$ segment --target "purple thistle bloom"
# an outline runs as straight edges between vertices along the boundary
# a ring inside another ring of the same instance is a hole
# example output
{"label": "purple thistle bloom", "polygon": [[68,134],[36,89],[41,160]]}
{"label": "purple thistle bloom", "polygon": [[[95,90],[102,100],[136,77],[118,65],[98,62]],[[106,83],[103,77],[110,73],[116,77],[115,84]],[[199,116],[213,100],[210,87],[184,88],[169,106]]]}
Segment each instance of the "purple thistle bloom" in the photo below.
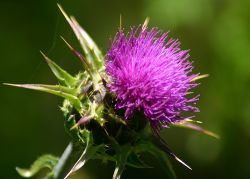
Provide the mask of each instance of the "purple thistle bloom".
{"label": "purple thistle bloom", "polygon": [[195,96],[190,99],[187,98],[188,91],[196,86],[194,78],[200,74],[190,74],[193,68],[191,63],[188,60],[189,57],[188,50],[180,50],[180,43],[178,40],[170,39],[166,41],[168,33],[161,33],[156,27],[150,30],[142,27],[136,28],[138,29],[132,28],[131,32],[125,35],[123,31],[118,32],[115,37],[112,45],[106,56],[106,70],[111,79],[108,85],[110,92],[115,93],[117,100],[116,109],[125,109],[125,117],[126,119],[130,118],[133,113],[138,110],[143,110],[144,114],[154,128],[165,127],[169,124],[177,123],[180,121],[185,119],[185,117],[181,117],[181,112],[185,111],[190,112],[197,112],[200,110],[196,107],[192,106],[197,101],[199,96]]}

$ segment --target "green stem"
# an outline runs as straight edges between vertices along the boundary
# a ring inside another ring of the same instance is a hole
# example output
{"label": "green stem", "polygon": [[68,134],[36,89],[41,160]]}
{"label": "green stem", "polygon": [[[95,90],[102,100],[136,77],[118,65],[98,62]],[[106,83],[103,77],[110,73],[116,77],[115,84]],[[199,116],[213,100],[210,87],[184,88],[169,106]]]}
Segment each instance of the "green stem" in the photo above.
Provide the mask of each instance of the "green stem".
{"label": "green stem", "polygon": [[71,158],[73,151],[73,145],[71,141],[63,153],[59,160],[59,161],[54,170],[54,179],[60,179],[65,178],[65,177],[67,174],[67,170],[72,161],[71,162]]}

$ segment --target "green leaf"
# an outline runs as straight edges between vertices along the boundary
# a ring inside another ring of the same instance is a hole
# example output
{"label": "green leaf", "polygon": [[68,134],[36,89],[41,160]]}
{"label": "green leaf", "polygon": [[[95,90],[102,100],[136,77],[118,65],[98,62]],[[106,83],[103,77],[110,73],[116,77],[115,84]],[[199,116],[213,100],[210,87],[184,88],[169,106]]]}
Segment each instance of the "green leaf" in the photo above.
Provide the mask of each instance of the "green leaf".
{"label": "green leaf", "polygon": [[51,69],[54,74],[61,83],[67,86],[71,87],[75,86],[75,85],[77,82],[77,80],[67,72],[64,70],[53,61],[46,56],[46,55],[41,52],[41,53]]}
{"label": "green leaf", "polygon": [[126,164],[127,166],[127,161],[128,157],[132,151],[133,147],[132,149],[131,145],[125,145],[121,146],[116,140],[114,137],[108,136],[110,143],[112,147],[112,149],[114,149],[116,154],[112,157],[115,159],[116,165],[113,175],[113,179],[120,179],[122,173],[125,168]]}
{"label": "green leaf", "polygon": [[74,142],[70,142],[66,149],[64,151],[58,162],[59,163],[55,166],[53,171],[52,172],[52,178],[55,179],[64,179],[68,172],[72,167],[78,159],[81,154],[80,152],[82,151],[82,146],[80,145],[78,145]]}
{"label": "green leaf", "polygon": [[85,129],[81,131],[82,137],[86,143],[85,149],[83,151],[81,155],[75,163],[70,170],[66,175],[65,178],[67,178],[73,173],[80,169],[81,167],[85,165],[86,162],[90,159],[94,158],[94,156],[98,150],[104,150],[104,145],[99,145],[95,146],[93,143],[93,138],[91,132]]}
{"label": "green leaf", "polygon": [[40,157],[33,163],[29,169],[25,169],[17,167],[16,169],[19,174],[23,177],[29,178],[33,176],[38,173],[41,169],[45,168],[49,168],[51,171],[54,168],[58,161],[58,157],[56,157],[52,155],[47,154]]}
{"label": "green leaf", "polygon": [[74,89],[72,89],[58,85],[53,85],[35,84],[15,84],[3,83],[6,85],[29,89],[36,90],[53,94],[64,98],[70,101],[71,104],[80,112],[82,108],[82,104],[80,100],[74,95],[76,93]]}
{"label": "green leaf", "polygon": [[66,132],[68,132],[68,133],[73,139],[78,141],[82,143],[81,145],[85,145],[85,141],[82,137],[81,132],[80,134],[80,129],[77,127],[74,128],[74,127],[76,124],[76,122],[75,115],[68,115],[70,116],[65,116],[66,120],[65,118],[65,122],[64,124]]}
{"label": "green leaf", "polygon": [[167,175],[170,179],[175,179],[177,178],[175,173],[170,162],[168,158],[168,155],[154,144],[149,141],[141,141],[136,147],[137,152],[147,152],[154,156],[159,163],[163,170]]}
{"label": "green leaf", "polygon": [[131,152],[128,157],[127,160],[127,165],[132,166],[130,167],[141,168],[152,168],[152,167],[143,162],[140,158],[139,155],[134,152]]}
{"label": "green leaf", "polygon": [[[131,153],[132,147],[130,146],[124,145],[126,146],[120,146],[118,152],[116,149],[116,156],[115,154],[116,161],[116,165],[113,175],[113,179],[120,179],[121,176],[123,171],[124,170],[127,163],[127,160],[130,153]],[[117,150],[117,147],[116,148]]]}

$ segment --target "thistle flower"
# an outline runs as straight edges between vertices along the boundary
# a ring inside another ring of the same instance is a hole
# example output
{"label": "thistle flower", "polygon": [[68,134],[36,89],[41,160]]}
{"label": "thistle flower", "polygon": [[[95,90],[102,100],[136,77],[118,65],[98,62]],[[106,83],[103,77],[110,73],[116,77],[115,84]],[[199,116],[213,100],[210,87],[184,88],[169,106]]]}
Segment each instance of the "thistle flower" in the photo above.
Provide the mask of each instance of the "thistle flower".
{"label": "thistle flower", "polygon": [[122,31],[118,32],[115,37],[112,45],[107,54],[106,69],[107,72],[111,78],[110,82],[108,86],[110,91],[116,94],[117,100],[116,108],[121,109],[125,109],[125,118],[128,119],[136,111],[143,110],[145,115],[150,122],[152,126],[156,128],[170,124],[177,123],[186,118],[181,116],[181,111],[198,112],[198,108],[193,106],[198,99],[198,95],[189,99],[187,96],[189,90],[197,86],[194,79],[198,77],[198,74],[190,74],[193,68],[192,64],[188,60],[189,57],[188,50],[180,50],[180,41],[172,39],[167,40],[168,33],[162,33],[156,28],[148,29],[143,26],[136,29],[134,27],[127,35]]}
{"label": "thistle flower", "polygon": [[[161,164],[169,178],[177,178],[168,160],[168,154],[191,170],[191,168],[179,158],[174,153],[160,136],[157,129],[169,125],[188,128],[216,137],[217,135],[200,127],[196,121],[184,119],[182,112],[187,111],[198,112],[198,108],[193,106],[198,99],[198,96],[188,98],[189,91],[197,85],[196,80],[207,76],[206,75],[190,74],[193,68],[188,59],[188,50],[182,51],[178,40],[171,39],[166,41],[168,33],[162,33],[156,28],[149,30],[145,25],[138,29],[133,28],[126,36],[123,31],[119,31],[115,37],[112,45],[106,56],[106,61],[97,45],[87,33],[72,16],[68,16],[59,4],[60,9],[79,41],[82,51],[80,52],[74,48],[64,39],[65,43],[73,53],[81,60],[83,68],[76,76],[72,75],[58,65],[43,53],[42,54],[58,81],[58,85],[38,84],[6,84],[8,85],[46,92],[65,98],[61,108],[64,118],[65,131],[71,136],[71,141],[60,158],[49,154],[42,155],[33,163],[29,169],[17,168],[18,173],[24,177],[32,177],[43,168],[50,168],[45,178],[67,178],[83,166],[89,159],[99,159],[103,161],[111,161],[116,163],[113,179],[119,179],[125,167],[146,168],[150,167],[141,159],[141,153],[148,153],[154,156]],[[136,111],[143,110],[146,117],[149,121],[153,130],[147,130],[148,126],[144,120],[140,123],[139,117],[127,123],[112,104],[113,99],[117,100],[116,109],[125,109],[125,119],[129,119]]]}

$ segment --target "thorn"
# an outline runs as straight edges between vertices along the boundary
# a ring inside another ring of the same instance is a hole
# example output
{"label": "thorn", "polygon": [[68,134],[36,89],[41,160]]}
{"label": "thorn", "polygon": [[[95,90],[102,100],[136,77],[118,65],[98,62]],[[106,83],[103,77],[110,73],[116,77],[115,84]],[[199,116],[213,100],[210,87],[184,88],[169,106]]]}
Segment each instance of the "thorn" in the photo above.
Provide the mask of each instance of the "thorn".
{"label": "thorn", "polygon": [[183,121],[183,123],[178,124],[175,126],[183,127],[198,131],[199,132],[203,133],[212,137],[217,138],[215,139],[220,139],[220,136],[210,131],[205,129],[198,125],[197,125],[193,123],[198,123],[201,121],[186,120],[187,121]]}
{"label": "thorn", "polygon": [[46,61],[48,64],[52,62],[51,61],[41,50],[40,53],[41,53],[43,57]]}
{"label": "thorn", "polygon": [[168,147],[168,145],[165,140],[162,139],[158,132],[159,131],[157,131],[153,129],[152,131],[154,136],[158,139],[160,143],[159,143],[164,151],[170,155],[172,157],[182,164],[189,169],[192,170],[190,166],[186,164],[186,163],[176,156],[174,152]]}
{"label": "thorn", "polygon": [[[74,53],[74,55],[80,59],[81,59],[81,62],[83,58],[84,60],[84,57],[79,53],[81,52],[79,52],[72,47],[62,36],[60,36],[61,38],[72,52]],[[85,61],[86,61],[86,60],[85,59]]]}
{"label": "thorn", "polygon": [[120,14],[120,22],[119,31],[122,31],[122,14]]}
{"label": "thorn", "polygon": [[103,125],[103,128],[107,136],[110,136],[105,127]]}
{"label": "thorn", "polygon": [[84,60],[84,58],[81,54],[81,53],[74,49],[62,36],[60,36],[61,38],[72,52],[74,52],[72,53],[82,61],[83,58]]}
{"label": "thorn", "polygon": [[66,40],[63,36],[60,36],[60,37],[70,49],[71,50],[73,51],[74,49],[73,48]]}
{"label": "thorn", "polygon": [[144,30],[147,28],[150,18],[148,17],[147,17],[144,22],[142,28]]}
{"label": "thorn", "polygon": [[3,85],[16,87],[20,87],[25,88],[22,84],[15,84],[7,83],[3,83]]}
{"label": "thorn", "polygon": [[91,117],[83,116],[75,125],[70,128],[70,130],[76,129],[78,127],[83,124],[87,124],[85,123],[89,122],[90,118]]}
{"label": "thorn", "polygon": [[208,77],[210,75],[206,74],[203,74],[205,75],[200,75],[194,78],[189,82],[191,82],[204,78]]}
{"label": "thorn", "polygon": [[189,119],[187,119],[183,121],[184,123],[187,122],[191,122],[201,124],[204,122],[200,121],[194,120],[187,118]]}
{"label": "thorn", "polygon": [[74,49],[62,36],[60,36],[61,38],[73,53],[76,57],[80,59],[86,69],[84,69],[90,73],[89,68],[90,70],[90,65],[87,60],[83,57],[81,53]]}
{"label": "thorn", "polygon": [[193,169],[184,162],[176,156],[175,155],[175,159],[189,169],[191,170]]}
{"label": "thorn", "polygon": [[62,13],[67,19],[68,21],[69,19],[67,15],[62,7],[58,2],[57,5],[59,9]]}
{"label": "thorn", "polygon": [[70,131],[77,128],[79,126],[77,122],[75,125],[70,128]]}
{"label": "thorn", "polygon": [[217,139],[220,139],[220,136],[210,131],[204,129],[203,133],[204,131],[204,133]]}
{"label": "thorn", "polygon": [[90,122],[88,121],[92,118],[88,116],[82,116],[81,119],[77,122],[77,126],[78,125],[86,124],[88,122]]}
{"label": "thorn", "polygon": [[1,83],[4,85],[9,86],[13,86],[13,84],[7,83]]}

